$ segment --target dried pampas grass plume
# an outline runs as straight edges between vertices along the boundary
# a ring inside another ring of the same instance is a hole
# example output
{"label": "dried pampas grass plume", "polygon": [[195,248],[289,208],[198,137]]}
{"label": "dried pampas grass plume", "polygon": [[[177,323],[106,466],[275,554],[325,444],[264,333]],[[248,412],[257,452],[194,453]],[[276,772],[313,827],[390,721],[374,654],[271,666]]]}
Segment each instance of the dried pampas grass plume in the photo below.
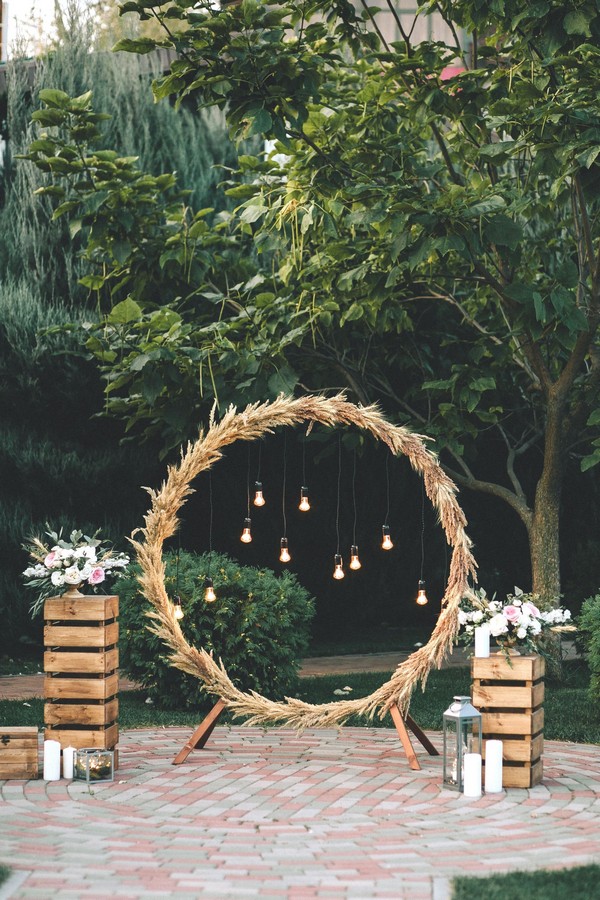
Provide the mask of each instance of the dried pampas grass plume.
{"label": "dried pampas grass plume", "polygon": [[[210,427],[184,449],[179,464],[169,467],[167,477],[158,491],[149,490],[153,505],[145,517],[145,526],[132,534],[132,540],[142,571],[139,578],[143,593],[152,605],[150,629],[163,640],[171,652],[170,659],[173,666],[200,679],[208,692],[224,700],[236,716],[247,717],[247,724],[279,723],[299,728],[341,725],[353,714],[371,718],[376,712],[382,718],[391,705],[396,704],[404,714],[408,711],[412,693],[419,681],[424,688],[430,669],[439,667],[452,646],[458,630],[458,607],[471,577],[474,581],[476,564],[471,552],[471,543],[465,531],[466,519],[456,499],[457,488],[441,468],[434,453],[427,449],[421,436],[387,422],[376,406],[361,407],[350,403],[342,394],[333,397],[305,396],[298,399],[282,396],[273,402],[250,405],[240,412],[231,407],[218,423],[211,418]],[[255,692],[243,693],[232,683],[222,662],[217,663],[205,650],[193,647],[186,641],[165,588],[165,568],[162,557],[163,543],[177,530],[179,510],[193,490],[189,484],[199,473],[212,467],[222,456],[222,449],[238,440],[253,441],[279,427],[297,425],[305,422],[359,427],[386,444],[394,455],[405,455],[413,468],[423,479],[426,493],[437,512],[448,543],[453,548],[448,581],[439,617],[429,642],[400,664],[390,679],[367,697],[315,705],[288,697],[282,702],[274,702]]]}

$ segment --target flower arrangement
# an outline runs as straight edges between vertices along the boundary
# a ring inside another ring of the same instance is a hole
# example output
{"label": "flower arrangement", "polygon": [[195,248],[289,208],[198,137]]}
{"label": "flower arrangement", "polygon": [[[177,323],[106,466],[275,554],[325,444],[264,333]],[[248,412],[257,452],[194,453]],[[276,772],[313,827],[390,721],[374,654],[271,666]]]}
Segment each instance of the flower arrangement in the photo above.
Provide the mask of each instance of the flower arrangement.
{"label": "flower arrangement", "polygon": [[558,607],[543,611],[538,608],[539,599],[536,594],[526,593],[516,586],[513,594],[508,594],[505,602],[488,598],[484,589],[473,590],[462,601],[458,616],[462,632],[458,640],[469,643],[473,638],[476,627],[486,623],[489,627],[490,635],[506,654],[514,646],[524,646],[533,652],[539,652],[539,644],[541,636],[548,631],[558,632],[575,630],[574,626],[570,624],[571,614],[569,610]]}
{"label": "flower arrangement", "polygon": [[38,596],[31,606],[31,615],[37,614],[45,599],[56,594],[58,589],[72,587],[76,589],[84,583],[95,588],[102,584],[107,578],[121,576],[129,563],[129,558],[126,554],[113,552],[110,546],[98,538],[98,531],[91,538],[80,531],[73,530],[68,541],[62,538],[62,532],[47,531],[48,543],[35,536],[22,546],[27,550],[34,564],[23,571],[26,586],[38,590]]}

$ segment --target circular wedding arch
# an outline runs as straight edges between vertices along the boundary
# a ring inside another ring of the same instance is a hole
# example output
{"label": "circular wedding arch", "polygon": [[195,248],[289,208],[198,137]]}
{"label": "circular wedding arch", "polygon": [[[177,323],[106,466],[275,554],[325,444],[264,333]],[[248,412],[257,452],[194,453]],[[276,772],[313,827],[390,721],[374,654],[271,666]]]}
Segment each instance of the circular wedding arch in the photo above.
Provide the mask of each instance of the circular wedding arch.
{"label": "circular wedding arch", "polygon": [[[376,406],[359,407],[340,395],[330,397],[310,395],[299,398],[281,396],[274,401],[250,405],[240,412],[232,406],[219,422],[210,421],[208,429],[183,450],[179,464],[168,467],[167,479],[157,491],[148,488],[153,503],[145,518],[145,526],[134,532],[131,539],[141,567],[140,584],[153,609],[148,614],[153,621],[148,627],[163,640],[171,652],[171,665],[199,678],[208,692],[224,700],[234,715],[247,717],[245,724],[279,723],[301,728],[341,725],[352,715],[373,716],[377,711],[382,718],[391,705],[396,704],[403,714],[408,712],[411,695],[418,682],[424,687],[430,669],[439,667],[452,645],[458,630],[458,609],[462,597],[469,589],[469,578],[475,579],[476,565],[465,529],[466,519],[456,498],[457,488],[441,468],[435,454],[426,447],[422,436],[387,421]],[[438,620],[428,642],[397,667],[391,678],[367,697],[314,705],[292,698],[275,702],[255,692],[242,692],[232,683],[222,661],[217,662],[206,650],[191,646],[184,636],[165,588],[165,567],[162,555],[164,541],[174,534],[179,523],[179,510],[193,490],[190,483],[201,472],[210,468],[223,456],[221,449],[239,440],[253,441],[278,428],[307,422],[333,427],[337,425],[354,426],[369,432],[395,455],[405,455],[415,471],[423,477],[425,492],[436,510],[452,552],[448,580]]]}

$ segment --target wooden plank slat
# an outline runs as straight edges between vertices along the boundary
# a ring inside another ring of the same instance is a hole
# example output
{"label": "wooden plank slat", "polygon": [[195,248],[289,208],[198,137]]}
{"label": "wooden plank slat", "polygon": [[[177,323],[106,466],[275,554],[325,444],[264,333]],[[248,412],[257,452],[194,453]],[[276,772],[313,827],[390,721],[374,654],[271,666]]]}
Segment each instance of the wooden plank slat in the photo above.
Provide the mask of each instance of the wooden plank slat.
{"label": "wooden plank slat", "polygon": [[102,648],[116,643],[118,639],[118,622],[107,625],[86,625],[82,626],[60,625],[45,625],[44,630],[44,643],[46,647],[95,647]]}
{"label": "wooden plank slat", "polygon": [[104,700],[116,694],[118,690],[118,676],[116,673],[106,677],[88,678],[66,678],[47,676],[44,682],[44,695],[46,699],[99,700]]}
{"label": "wooden plank slat", "polygon": [[4,749],[0,750],[0,765],[21,763],[26,764],[30,763],[34,761],[37,762],[38,754],[38,746],[34,748],[22,748]]}
{"label": "wooden plank slat", "polygon": [[0,727],[0,750],[2,745],[2,739],[7,738],[12,741],[15,740],[21,740],[33,742],[37,745],[38,735],[38,729],[34,726],[7,726],[3,727]]}
{"label": "wooden plank slat", "polygon": [[530,766],[526,764],[522,766],[503,767],[503,787],[529,788],[534,786],[542,781],[543,773],[543,761],[540,759]]}
{"label": "wooden plank slat", "polygon": [[118,617],[118,596],[98,596],[92,595],[81,598],[68,599],[63,597],[57,597],[46,599],[44,606],[44,615],[45,619],[64,621],[72,620],[77,621],[103,621]]}
{"label": "wooden plank slat", "polygon": [[[512,761],[531,762],[536,760],[542,755],[544,739],[542,733],[534,737],[526,736],[520,740],[514,740],[506,739],[501,735],[497,735],[494,739],[502,740],[503,744],[503,759],[507,761]],[[492,739],[488,734],[482,744],[482,757],[485,762],[486,750],[485,748],[486,740]]]}
{"label": "wooden plank slat", "polygon": [[118,714],[118,702],[116,698],[106,703],[101,704],[57,703],[46,703],[44,709],[44,720],[46,725],[109,725],[116,721]]}
{"label": "wooden plank slat", "polygon": [[85,729],[79,730],[64,728],[45,728],[45,739],[59,740],[62,749],[68,746],[72,746],[78,749],[86,747],[95,747],[101,749],[113,749],[117,743],[118,739],[118,725],[115,724],[105,729],[98,728],[94,729]]}
{"label": "wooden plank slat", "polygon": [[473,678],[484,679],[507,680],[512,681],[516,680],[533,681],[543,677],[545,673],[545,661],[542,656],[532,655],[511,657],[511,664],[507,662],[504,655],[492,655],[486,658],[473,657],[471,662],[472,674]]}
{"label": "wooden plank slat", "polygon": [[21,763],[3,763],[0,757],[0,780],[28,780],[38,778],[39,774],[39,765],[37,760],[25,764]]}
{"label": "wooden plank slat", "polygon": [[109,651],[102,650],[95,652],[84,652],[52,650],[46,651],[44,655],[44,672],[53,672],[102,674],[114,671],[118,667],[119,661],[118,649],[115,647]]}
{"label": "wooden plank slat", "polygon": [[525,709],[535,709],[544,701],[544,683],[541,682],[532,686],[514,686],[504,687],[500,685],[481,685],[477,680],[473,684],[472,697],[474,706],[481,711],[486,708]]}
{"label": "wooden plank slat", "polygon": [[531,714],[524,713],[494,712],[482,712],[482,734],[485,740],[495,736],[501,740],[503,734],[514,735],[536,734],[542,730],[544,725],[544,709],[540,708]]}

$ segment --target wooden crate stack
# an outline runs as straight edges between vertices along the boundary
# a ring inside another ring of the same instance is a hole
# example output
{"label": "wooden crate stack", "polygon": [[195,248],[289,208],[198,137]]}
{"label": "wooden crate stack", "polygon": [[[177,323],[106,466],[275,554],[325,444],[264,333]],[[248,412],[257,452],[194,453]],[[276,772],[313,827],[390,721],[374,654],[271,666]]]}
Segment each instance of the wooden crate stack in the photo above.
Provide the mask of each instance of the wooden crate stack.
{"label": "wooden crate stack", "polygon": [[92,596],[73,598],[63,596],[48,599],[44,606],[45,734],[45,738],[58,740],[62,747],[115,749],[118,741],[118,596]]}
{"label": "wooden crate stack", "polygon": [[27,779],[37,778],[39,773],[38,766],[38,727],[19,726],[0,726],[0,779]]}
{"label": "wooden crate stack", "polygon": [[485,762],[485,741],[492,739],[503,740],[503,787],[531,788],[542,780],[543,766],[542,762],[544,713],[543,709],[545,662],[539,655],[511,656],[509,663],[503,654],[483,658],[473,657],[472,662],[472,703],[482,714],[482,731],[484,766]]}

